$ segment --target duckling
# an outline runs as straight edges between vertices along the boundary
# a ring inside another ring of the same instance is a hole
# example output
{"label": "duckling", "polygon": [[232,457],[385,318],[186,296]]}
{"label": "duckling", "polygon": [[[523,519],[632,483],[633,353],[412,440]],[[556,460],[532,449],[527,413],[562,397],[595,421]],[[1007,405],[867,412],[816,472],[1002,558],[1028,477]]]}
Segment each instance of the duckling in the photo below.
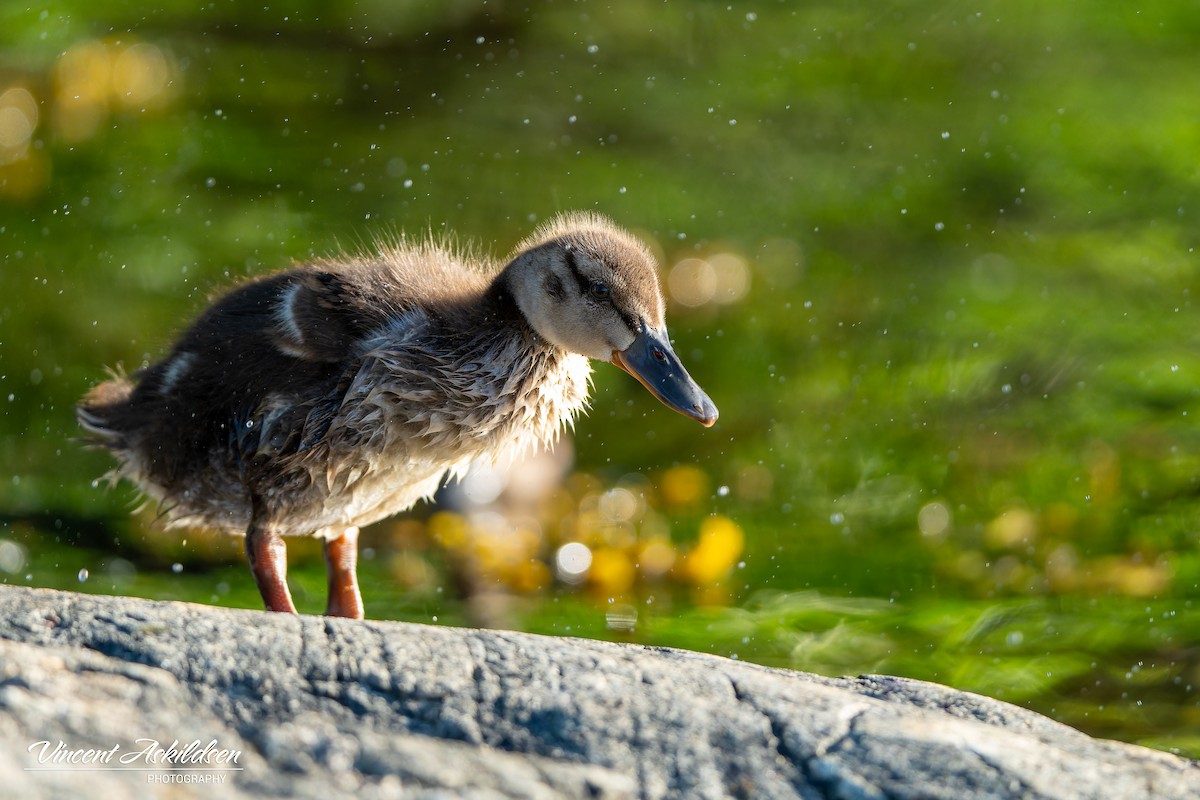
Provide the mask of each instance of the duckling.
{"label": "duckling", "polygon": [[244,536],[246,556],[267,610],[296,613],[286,580],[286,536],[321,537],[328,570],[328,616],[364,617],[356,570],[358,529],[407,509],[435,492],[446,476],[460,476],[473,461],[494,462],[532,447],[549,446],[588,404],[591,360],[609,362],[629,373],[664,405],[708,427],[718,419],[716,406],[685,370],[669,341],[654,257],[639,240],[600,214],[567,212],[537,229],[502,266],[429,241],[394,243],[376,254],[321,260],[251,280],[221,296],[183,333],[166,358],[127,378],[119,373],[93,388],[77,406],[77,418],[94,443],[112,451],[118,462],[109,479],[128,478],[161,507],[166,527],[205,527]]}

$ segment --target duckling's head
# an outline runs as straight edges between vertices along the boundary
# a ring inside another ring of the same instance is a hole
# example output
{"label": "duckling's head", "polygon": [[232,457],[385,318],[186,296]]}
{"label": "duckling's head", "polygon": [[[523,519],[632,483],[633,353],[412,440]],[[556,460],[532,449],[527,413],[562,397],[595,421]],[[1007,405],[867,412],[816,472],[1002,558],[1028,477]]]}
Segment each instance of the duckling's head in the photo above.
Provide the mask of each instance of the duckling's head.
{"label": "duckling's head", "polygon": [[671,348],[664,317],[664,303],[653,256],[639,240],[604,217],[589,213],[567,213],[554,218],[522,243],[504,272],[504,280],[522,314],[540,336],[567,351],[614,364],[633,375],[665,405],[710,427],[719,416],[715,405],[693,380]]}

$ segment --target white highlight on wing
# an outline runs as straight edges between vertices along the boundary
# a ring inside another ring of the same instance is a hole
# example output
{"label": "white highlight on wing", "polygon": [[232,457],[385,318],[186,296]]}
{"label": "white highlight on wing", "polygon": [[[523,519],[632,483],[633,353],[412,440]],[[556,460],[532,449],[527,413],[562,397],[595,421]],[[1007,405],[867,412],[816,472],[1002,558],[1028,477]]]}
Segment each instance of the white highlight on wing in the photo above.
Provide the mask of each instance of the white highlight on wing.
{"label": "white highlight on wing", "polygon": [[299,283],[294,283],[286,289],[279,302],[276,312],[276,318],[285,333],[298,345],[302,345],[305,339],[304,334],[296,319],[294,305],[299,292],[304,287]]}
{"label": "white highlight on wing", "polygon": [[196,354],[185,351],[175,356],[167,365],[164,371],[160,389],[161,394],[167,394],[171,392],[183,377],[192,367],[196,358]]}

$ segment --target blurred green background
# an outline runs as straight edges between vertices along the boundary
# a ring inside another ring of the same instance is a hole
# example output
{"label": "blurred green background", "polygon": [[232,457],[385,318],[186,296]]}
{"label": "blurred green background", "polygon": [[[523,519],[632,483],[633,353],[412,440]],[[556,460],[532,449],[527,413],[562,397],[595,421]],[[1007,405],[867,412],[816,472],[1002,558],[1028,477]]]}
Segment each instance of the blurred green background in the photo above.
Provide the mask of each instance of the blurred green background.
{"label": "blurred green background", "polygon": [[[159,530],[130,487],[95,484],[111,462],[78,446],[71,405],[112,364],[134,368],[157,358],[210,294],[239,279],[398,232],[451,231],[500,256],[556,210],[593,207],[635,230],[660,253],[677,350],[722,411],[711,431],[670,413],[615,368],[598,365],[593,409],[554,463],[533,468],[506,493],[486,474],[434,514],[428,506],[364,532],[363,580],[368,616],[674,644],[828,675],[880,671],[929,679],[1023,704],[1092,733],[1200,756],[1200,429],[1200,331],[1195,323],[1200,203],[1200,3],[1190,0],[1135,9],[1124,3],[687,3],[303,2],[290,5],[52,1],[32,9],[0,8],[0,579],[9,583],[260,607],[237,541]],[[314,542],[292,543],[292,584],[303,611],[324,608],[324,567]]]}

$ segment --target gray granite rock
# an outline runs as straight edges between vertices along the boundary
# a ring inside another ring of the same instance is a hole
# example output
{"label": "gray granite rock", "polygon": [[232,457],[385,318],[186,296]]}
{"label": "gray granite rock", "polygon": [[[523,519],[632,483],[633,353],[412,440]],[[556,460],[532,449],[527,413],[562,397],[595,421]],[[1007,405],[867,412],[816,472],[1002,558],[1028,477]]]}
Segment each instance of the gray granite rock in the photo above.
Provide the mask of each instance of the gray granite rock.
{"label": "gray granite rock", "polygon": [[[0,769],[7,797],[232,797],[595,798],[721,797],[790,798],[1200,798],[1200,765],[1167,754],[1090,737],[1027,710],[933,684],[882,676],[835,680],[681,651],[514,633],[285,615],[0,586]],[[129,762],[140,771],[108,769],[145,748],[138,738],[239,752],[234,770],[170,769],[140,756]],[[120,750],[102,770],[42,762],[60,741],[64,750]]]}

